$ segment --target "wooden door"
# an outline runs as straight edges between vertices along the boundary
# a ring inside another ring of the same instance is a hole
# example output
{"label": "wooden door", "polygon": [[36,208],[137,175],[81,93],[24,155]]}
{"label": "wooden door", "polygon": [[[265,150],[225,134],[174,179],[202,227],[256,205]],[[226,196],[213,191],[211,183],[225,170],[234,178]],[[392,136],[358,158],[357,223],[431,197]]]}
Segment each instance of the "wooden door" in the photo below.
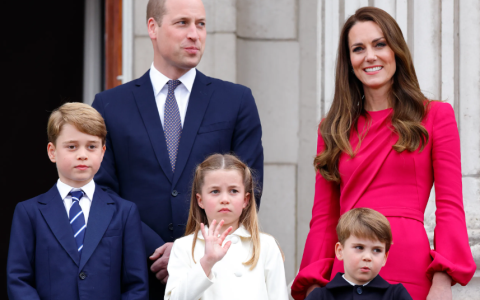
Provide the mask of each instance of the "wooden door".
{"label": "wooden door", "polygon": [[119,85],[122,84],[121,76],[122,74],[122,0],[105,0],[105,89],[110,89]]}

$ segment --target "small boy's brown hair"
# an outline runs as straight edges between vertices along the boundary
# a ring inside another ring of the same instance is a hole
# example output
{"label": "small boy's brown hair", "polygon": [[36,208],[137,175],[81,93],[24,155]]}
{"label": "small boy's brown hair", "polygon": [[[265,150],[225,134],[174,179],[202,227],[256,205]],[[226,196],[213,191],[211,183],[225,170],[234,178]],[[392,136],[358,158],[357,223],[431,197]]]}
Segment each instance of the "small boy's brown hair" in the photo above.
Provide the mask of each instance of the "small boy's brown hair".
{"label": "small boy's brown hair", "polygon": [[74,126],[81,132],[90,135],[99,137],[102,141],[102,145],[105,145],[107,131],[104,120],[98,111],[89,105],[82,103],[66,103],[61,106],[52,112],[49,118],[47,127],[48,141],[55,145],[57,139],[64,125],[69,124]]}
{"label": "small boy's brown hair", "polygon": [[390,224],[386,217],[382,214],[372,209],[366,208],[355,208],[342,215],[336,228],[338,239],[341,244],[345,246],[345,241],[352,235],[359,238],[364,238],[372,240],[378,240],[386,244],[386,252],[388,252],[392,243],[392,236]]}

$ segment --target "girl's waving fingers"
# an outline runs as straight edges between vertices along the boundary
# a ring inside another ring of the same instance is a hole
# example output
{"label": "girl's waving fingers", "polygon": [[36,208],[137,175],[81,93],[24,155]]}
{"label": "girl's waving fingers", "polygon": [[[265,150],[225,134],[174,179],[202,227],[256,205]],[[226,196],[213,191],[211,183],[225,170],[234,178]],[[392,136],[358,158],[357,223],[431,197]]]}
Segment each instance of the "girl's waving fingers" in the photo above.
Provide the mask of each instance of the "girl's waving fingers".
{"label": "girl's waving fingers", "polygon": [[[221,245],[227,236],[232,230],[233,229],[231,226],[227,228],[222,234],[219,238],[219,244]],[[223,219],[221,223],[223,226]],[[227,242],[224,247],[225,247],[227,243],[228,243],[230,242]],[[220,228],[220,223],[219,226]],[[229,243],[231,244],[231,242]]]}
{"label": "girl's waving fingers", "polygon": [[[220,237],[220,235],[219,231],[223,225],[224,224],[224,220],[222,219],[219,223],[217,227],[215,229],[214,233],[214,237],[216,238]],[[220,246],[223,241],[223,239],[218,239],[220,240],[219,242]]]}
{"label": "girl's waving fingers", "polygon": [[228,242],[227,241],[223,247],[222,246],[223,252],[222,259],[225,256],[229,249],[232,243],[233,242],[229,241]]}
{"label": "girl's waving fingers", "polygon": [[208,235],[210,236],[214,236],[214,234],[216,227],[217,221],[214,219],[211,223],[208,229]]}

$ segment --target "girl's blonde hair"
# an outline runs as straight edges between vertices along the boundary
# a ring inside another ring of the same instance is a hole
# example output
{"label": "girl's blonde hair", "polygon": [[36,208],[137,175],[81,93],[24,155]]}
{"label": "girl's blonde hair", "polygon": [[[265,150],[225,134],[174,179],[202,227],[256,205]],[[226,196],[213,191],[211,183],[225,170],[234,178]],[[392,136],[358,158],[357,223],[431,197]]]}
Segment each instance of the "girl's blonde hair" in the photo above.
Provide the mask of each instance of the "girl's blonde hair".
{"label": "girl's blonde hair", "polygon": [[252,256],[247,262],[242,263],[250,267],[250,271],[254,269],[258,261],[260,254],[260,234],[257,215],[257,211],[254,192],[255,187],[251,169],[244,163],[234,155],[226,154],[213,154],[207,158],[200,164],[196,167],[191,193],[191,201],[188,220],[186,227],[185,236],[193,233],[194,235],[192,246],[192,257],[195,263],[194,251],[198,234],[200,230],[200,223],[208,224],[208,220],[205,211],[199,206],[196,197],[196,193],[201,194],[201,190],[204,183],[204,179],[207,172],[218,170],[238,170],[242,176],[245,189],[245,194],[250,193],[250,200],[240,216],[239,221],[239,225],[243,225],[247,229],[251,235],[252,243],[253,247],[252,252]]}

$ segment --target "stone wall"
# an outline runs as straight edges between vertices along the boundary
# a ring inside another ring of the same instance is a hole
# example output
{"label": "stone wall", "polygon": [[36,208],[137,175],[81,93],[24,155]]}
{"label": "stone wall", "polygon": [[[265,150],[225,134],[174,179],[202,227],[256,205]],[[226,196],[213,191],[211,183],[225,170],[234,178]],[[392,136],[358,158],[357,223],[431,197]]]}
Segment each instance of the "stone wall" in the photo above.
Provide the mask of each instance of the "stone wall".
{"label": "stone wall", "polygon": [[[445,100],[455,108],[461,138],[464,202],[471,248],[478,266],[480,267],[480,58],[477,53],[480,48],[480,0],[342,0],[204,0],[207,13],[207,28],[208,34],[206,50],[198,69],[207,75],[246,85],[252,89],[261,116],[265,154],[265,181],[260,216],[262,230],[276,236],[286,256],[285,265],[288,283],[293,279],[299,267],[308,230],[314,194],[314,173],[312,162],[315,155],[318,123],[329,107],[333,96],[335,63],[339,31],[345,19],[361,6],[372,5],[384,9],[397,19],[411,50],[422,90],[431,98]],[[139,77],[149,68],[153,58],[152,48],[146,29],[145,11],[147,0],[135,0],[134,5],[134,77]],[[454,286],[454,299],[473,299],[480,291],[480,271],[477,271],[474,278],[466,288]],[[435,222],[435,206],[433,194],[425,213],[425,228],[432,239]]]}

